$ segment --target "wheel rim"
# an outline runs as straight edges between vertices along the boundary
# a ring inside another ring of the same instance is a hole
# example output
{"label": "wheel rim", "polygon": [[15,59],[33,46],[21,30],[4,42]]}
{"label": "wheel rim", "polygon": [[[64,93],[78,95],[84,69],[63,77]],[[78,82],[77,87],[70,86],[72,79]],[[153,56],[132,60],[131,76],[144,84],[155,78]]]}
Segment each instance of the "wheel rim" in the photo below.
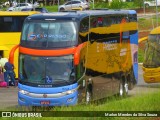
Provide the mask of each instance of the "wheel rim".
{"label": "wheel rim", "polygon": [[123,96],[123,86],[121,82],[120,87],[120,91],[119,89],[120,96]]}
{"label": "wheel rim", "polygon": [[91,98],[90,94],[87,90],[86,95],[86,103],[88,104],[90,102],[90,98]]}
{"label": "wheel rim", "polygon": [[126,82],[125,84],[121,83],[120,84],[119,92],[120,96],[124,96],[128,94],[128,84]]}
{"label": "wheel rim", "polygon": [[149,6],[149,4],[146,4],[145,7],[148,8]]}
{"label": "wheel rim", "polygon": [[127,95],[128,93],[128,84],[126,82],[124,86],[125,92]]}

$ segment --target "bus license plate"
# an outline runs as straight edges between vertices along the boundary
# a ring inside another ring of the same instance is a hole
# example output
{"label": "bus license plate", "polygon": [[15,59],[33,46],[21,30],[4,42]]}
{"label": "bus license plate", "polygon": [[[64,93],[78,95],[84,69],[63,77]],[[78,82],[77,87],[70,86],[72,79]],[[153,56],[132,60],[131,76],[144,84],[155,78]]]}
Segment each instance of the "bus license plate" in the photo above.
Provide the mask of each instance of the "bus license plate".
{"label": "bus license plate", "polygon": [[51,104],[50,103],[50,101],[40,101],[40,104],[45,105]]}

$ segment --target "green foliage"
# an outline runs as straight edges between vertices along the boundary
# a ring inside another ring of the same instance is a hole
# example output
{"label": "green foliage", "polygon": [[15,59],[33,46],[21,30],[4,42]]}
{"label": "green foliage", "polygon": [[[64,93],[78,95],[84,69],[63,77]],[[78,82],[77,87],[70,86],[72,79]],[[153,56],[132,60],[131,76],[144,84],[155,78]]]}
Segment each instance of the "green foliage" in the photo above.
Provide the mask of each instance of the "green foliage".
{"label": "green foliage", "polygon": [[114,9],[119,9],[123,8],[123,3],[125,3],[121,0],[112,0],[112,2],[110,4],[109,8]]}
{"label": "green foliage", "polygon": [[143,0],[134,0],[134,3],[137,7],[142,8],[143,6]]}
{"label": "green foliage", "polygon": [[[102,2],[98,2],[95,4],[95,8],[109,8],[109,3],[105,2],[102,4]],[[91,6],[92,6],[92,5],[91,4]],[[92,9],[92,8],[91,7],[91,9]]]}
{"label": "green foliage", "polygon": [[143,63],[144,59],[144,50],[140,49],[138,49],[138,61],[139,63]]}
{"label": "green foliage", "polygon": [[57,12],[58,10],[58,6],[56,5],[52,6],[43,6],[50,12]]}
{"label": "green foliage", "polygon": [[2,3],[5,2],[9,1],[7,0],[1,0]]}
{"label": "green foliage", "polygon": [[[94,103],[87,105],[82,105],[70,106],[66,107],[64,106],[60,107],[56,107],[52,109],[51,108],[51,112],[62,111],[62,116],[63,116],[63,111],[77,111],[81,114],[82,114],[81,111],[113,111],[114,114],[114,111],[143,111],[141,112],[148,111],[160,111],[160,107],[158,103],[159,103],[160,97],[160,86],[157,85],[155,89],[158,89],[156,90],[150,91],[150,87],[146,88],[147,91],[145,91],[142,93],[141,94],[138,90],[136,96],[134,95],[124,98],[120,98],[115,96],[107,98],[108,99],[103,99],[103,101],[99,101],[98,104]],[[45,120],[43,119],[50,120],[72,120],[83,120],[105,120],[103,119],[108,120],[149,120],[152,118],[146,117],[139,117],[141,118],[135,117],[95,117],[93,118],[88,116],[88,118],[86,117],[55,117],[53,116],[54,117],[32,118],[21,118],[21,120],[26,119],[24,120],[29,120],[34,119],[34,120],[38,119]],[[14,109],[7,109],[6,111],[14,111],[15,107]],[[17,120],[17,118],[16,118],[10,118],[8,119]],[[7,118],[0,118],[3,120],[7,120]],[[2,110],[4,111],[6,110]]]}

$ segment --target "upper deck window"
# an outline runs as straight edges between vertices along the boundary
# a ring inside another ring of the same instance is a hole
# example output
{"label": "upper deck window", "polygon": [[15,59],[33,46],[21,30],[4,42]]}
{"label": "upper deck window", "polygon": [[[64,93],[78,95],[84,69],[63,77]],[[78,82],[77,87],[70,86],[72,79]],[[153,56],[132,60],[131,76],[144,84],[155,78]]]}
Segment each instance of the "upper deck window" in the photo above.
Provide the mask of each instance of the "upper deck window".
{"label": "upper deck window", "polygon": [[69,21],[43,21],[38,20],[34,21],[25,22],[24,25],[22,32],[21,45],[25,47],[34,48],[44,49],[63,48],[69,47],[77,45],[77,35],[78,37],[77,28],[77,22]]}
{"label": "upper deck window", "polygon": [[22,40],[29,41],[48,41],[52,42],[69,41],[76,41],[76,25],[75,23],[70,21],[71,22],[64,22],[60,21],[58,22],[36,22],[28,23],[24,24],[24,27],[22,36]]}

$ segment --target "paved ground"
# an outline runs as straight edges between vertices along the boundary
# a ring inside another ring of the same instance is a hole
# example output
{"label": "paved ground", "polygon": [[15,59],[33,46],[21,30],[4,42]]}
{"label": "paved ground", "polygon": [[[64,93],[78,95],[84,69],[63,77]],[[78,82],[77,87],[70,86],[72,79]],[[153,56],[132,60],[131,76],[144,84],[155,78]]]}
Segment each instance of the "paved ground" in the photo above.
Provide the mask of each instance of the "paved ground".
{"label": "paved ground", "polygon": [[12,107],[17,105],[17,96],[18,88],[16,87],[17,88],[13,87],[9,87],[11,88],[0,88],[0,110],[1,110],[5,109],[6,110],[5,108]]}
{"label": "paved ground", "polygon": [[158,91],[160,91],[160,83],[155,83],[149,84],[144,82],[143,77],[142,64],[139,64],[138,78],[138,82],[136,86],[133,90],[129,91],[129,93],[132,97],[132,95],[137,95],[147,93]]}
{"label": "paved ground", "polygon": [[[17,88],[13,87],[9,87],[11,88],[0,88],[0,110],[4,110],[4,109],[6,110],[14,107],[16,108],[18,107],[17,96],[18,88],[16,87]],[[143,72],[141,68],[141,65],[139,65],[139,80],[137,85],[133,90],[129,91],[129,95],[131,96],[135,96],[140,94],[154,92],[154,91],[158,91],[160,87],[160,84],[148,84],[143,81],[143,75],[142,77]]]}

